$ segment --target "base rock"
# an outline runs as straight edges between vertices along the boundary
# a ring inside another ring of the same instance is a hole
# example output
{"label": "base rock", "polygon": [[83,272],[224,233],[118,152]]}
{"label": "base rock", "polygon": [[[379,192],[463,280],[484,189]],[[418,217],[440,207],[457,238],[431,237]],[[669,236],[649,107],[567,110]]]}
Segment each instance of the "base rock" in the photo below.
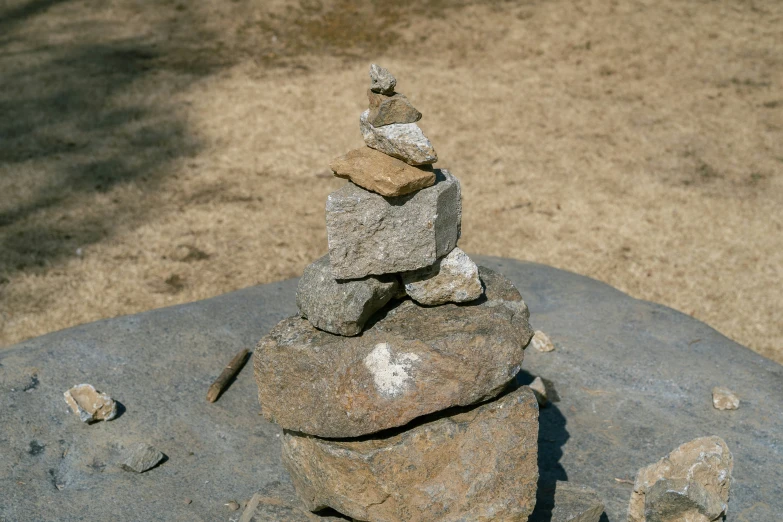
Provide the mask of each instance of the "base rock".
{"label": "base rock", "polygon": [[290,474],[299,495],[311,510],[329,507],[358,520],[374,522],[432,522],[525,521],[534,508],[538,474],[537,459],[538,411],[536,400],[531,391],[523,387],[485,404],[419,424],[399,433],[356,441],[331,441],[285,432],[283,438],[283,462]]}
{"label": "base rock", "polygon": [[710,522],[718,519],[727,512],[733,465],[733,457],[726,444],[721,438],[712,436],[695,439],[680,446],[658,462],[640,470],[636,478],[630,502],[628,522],[674,522],[678,521],[699,522]]}
{"label": "base rock", "polygon": [[398,293],[399,282],[394,275],[376,276],[369,276],[359,280],[349,280],[341,281],[333,279],[328,256],[324,256],[308,266],[299,281],[297,292],[297,303],[301,316],[308,319],[313,326],[322,330],[339,335],[348,336],[358,335],[371,315],[381,308]]}
{"label": "base rock", "polygon": [[[356,437],[403,425],[417,417],[453,406],[468,405],[496,396],[519,371],[525,348],[532,336],[527,307],[509,281],[483,268],[482,274],[487,273],[488,297],[502,295],[504,299],[488,300],[470,306],[449,304],[426,309],[407,299],[390,309],[358,337],[339,337],[313,328],[310,323],[297,317],[284,320],[259,342],[255,352],[254,365],[262,412],[265,418],[287,429],[322,437]],[[492,286],[497,281],[497,292]]]}

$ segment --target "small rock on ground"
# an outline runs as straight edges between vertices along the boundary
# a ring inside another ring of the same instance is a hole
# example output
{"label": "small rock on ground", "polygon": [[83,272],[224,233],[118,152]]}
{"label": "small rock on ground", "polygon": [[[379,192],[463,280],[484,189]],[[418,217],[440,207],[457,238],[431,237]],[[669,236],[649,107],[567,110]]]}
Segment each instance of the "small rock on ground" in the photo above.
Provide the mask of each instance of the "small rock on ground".
{"label": "small rock on ground", "polygon": [[696,439],[683,444],[659,461],[640,470],[635,481],[629,507],[628,522],[659,522],[680,521],[709,522],[718,520],[727,512],[733,465],[733,457],[726,444],[720,437],[713,436]]}
{"label": "small rock on ground", "polygon": [[547,390],[544,382],[541,377],[535,377],[535,379],[528,385],[534,393],[538,402],[539,406],[544,407],[548,402]]}
{"label": "small rock on ground", "polygon": [[364,325],[371,315],[381,308],[396,295],[400,283],[395,275],[371,276],[356,280],[335,280],[332,273],[328,254],[306,267],[298,285],[296,300],[301,316],[306,318],[315,327],[334,334],[345,336],[352,336],[360,334]]}
{"label": "small rock on ground", "polygon": [[739,408],[740,400],[738,396],[731,390],[725,387],[719,387],[714,387],[712,391],[713,407],[720,410],[735,410]]}
{"label": "small rock on ground", "polygon": [[164,454],[160,452],[150,445],[145,443],[138,443],[124,450],[124,458],[120,465],[123,470],[142,473],[156,466],[165,458]]}
{"label": "small rock on ground", "polygon": [[369,73],[371,81],[371,91],[379,93],[389,95],[393,94],[396,86],[396,78],[386,69],[376,64],[371,64],[370,66]]}
{"label": "small rock on ground", "polygon": [[394,197],[409,194],[433,185],[436,179],[434,171],[430,168],[421,168],[413,166],[369,147],[364,147],[350,151],[346,154],[335,159],[331,162],[330,167],[336,176],[349,179],[357,185],[386,197]]}
{"label": "small rock on ground", "polygon": [[109,421],[115,418],[117,414],[117,406],[115,401],[106,394],[98,391],[90,384],[79,384],[64,392],[64,397],[66,402],[75,414],[84,422],[88,424],[102,420]]}
{"label": "small rock on ground", "polygon": [[429,140],[423,133],[416,123],[397,123],[375,128],[368,120],[370,111],[368,109],[361,114],[360,121],[360,128],[366,145],[383,153],[399,159],[411,165],[422,165],[435,163],[438,159],[436,151]]}
{"label": "small rock on ground", "polygon": [[483,289],[476,264],[460,249],[456,246],[452,251],[442,258],[438,259],[433,265],[414,271],[402,273],[401,277],[407,294],[414,300],[425,305],[438,305],[450,302],[458,303],[476,300],[482,295]]}
{"label": "small rock on ground", "polygon": [[534,348],[540,352],[552,352],[555,348],[552,342],[546,333],[542,332],[544,331],[536,330],[532,339],[531,343]]}

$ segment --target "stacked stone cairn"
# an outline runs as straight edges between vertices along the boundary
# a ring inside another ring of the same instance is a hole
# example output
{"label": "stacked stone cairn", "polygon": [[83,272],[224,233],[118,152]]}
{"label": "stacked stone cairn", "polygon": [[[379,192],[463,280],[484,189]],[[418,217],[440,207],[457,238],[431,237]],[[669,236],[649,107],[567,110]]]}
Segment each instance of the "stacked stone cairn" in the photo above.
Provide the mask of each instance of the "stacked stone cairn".
{"label": "stacked stone cairn", "polygon": [[370,66],[369,109],[361,114],[360,127],[366,145],[332,161],[334,174],[351,181],[327,197],[326,218],[329,253],[306,268],[297,288],[298,315],[285,319],[258,343],[253,360],[263,417],[282,426],[282,458],[299,496],[312,512],[329,507],[358,521],[526,521],[535,506],[537,475],[538,404],[531,389],[514,385],[532,332],[527,307],[511,282],[500,274],[476,265],[457,245],[461,228],[461,197],[459,180],[446,170],[432,168],[438,155],[416,123],[422,116],[395,87],[397,81],[385,68]]}

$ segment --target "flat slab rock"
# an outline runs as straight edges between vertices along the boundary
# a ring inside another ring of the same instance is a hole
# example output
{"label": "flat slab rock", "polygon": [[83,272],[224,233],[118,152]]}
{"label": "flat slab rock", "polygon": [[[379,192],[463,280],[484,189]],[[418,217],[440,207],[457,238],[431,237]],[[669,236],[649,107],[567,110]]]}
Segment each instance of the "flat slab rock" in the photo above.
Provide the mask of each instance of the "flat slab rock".
{"label": "flat slab rock", "polygon": [[465,406],[496,396],[520,370],[525,348],[533,334],[527,321],[528,311],[518,292],[509,290],[510,283],[496,274],[489,274],[485,279],[487,299],[474,305],[423,307],[409,300],[396,303],[358,337],[340,337],[316,329],[307,321],[295,316],[284,320],[259,342],[254,355],[254,365],[262,414],[283,428],[321,437],[355,437],[403,425],[417,417],[454,406]]}
{"label": "flat slab rock", "polygon": [[329,164],[336,177],[346,178],[365,189],[387,197],[394,197],[409,194],[433,185],[436,179],[434,171],[430,168],[420,168],[409,165],[402,161],[367,147],[364,147],[350,151],[346,154],[335,159]]}
{"label": "flat slab rock", "polygon": [[358,441],[331,441],[285,432],[283,439],[283,461],[292,476],[297,492],[311,510],[330,507],[350,517],[369,522],[470,522],[527,520],[535,503],[537,478],[538,408],[534,395],[528,388],[522,387],[485,404],[438,417],[390,435]]}
{"label": "flat slab rock", "polygon": [[[191,521],[227,520],[243,512],[229,512],[224,504],[233,499],[245,506],[254,494],[275,483],[293,487],[281,460],[281,429],[260,418],[256,383],[247,366],[216,403],[207,403],[203,395],[229,359],[241,349],[252,346],[284,318],[296,313],[296,279],[246,289],[203,301],[97,322],[50,334],[0,350],[0,519],[21,522],[50,520],[55,509],[58,521],[98,520]],[[638,300],[595,280],[546,266],[470,254],[474,261],[503,273],[518,287],[531,311],[531,324],[550,335],[558,350],[548,353],[527,349],[522,371],[553,381],[561,399],[540,411],[539,460],[542,486],[564,480],[593,487],[605,502],[606,522],[626,522],[632,485],[614,480],[633,481],[638,471],[683,443],[709,434],[723,437],[735,458],[727,522],[775,521],[783,511],[783,455],[780,450],[780,435],[783,431],[783,367],[731,341],[707,325],[664,306]],[[63,390],[86,381],[121,401],[123,409],[112,422],[84,425],[63,401]],[[129,473],[113,465],[122,455],[117,447],[146,440],[169,458],[166,462],[142,474]],[[716,410],[712,404],[712,387],[743,382],[741,408],[731,411]]]}

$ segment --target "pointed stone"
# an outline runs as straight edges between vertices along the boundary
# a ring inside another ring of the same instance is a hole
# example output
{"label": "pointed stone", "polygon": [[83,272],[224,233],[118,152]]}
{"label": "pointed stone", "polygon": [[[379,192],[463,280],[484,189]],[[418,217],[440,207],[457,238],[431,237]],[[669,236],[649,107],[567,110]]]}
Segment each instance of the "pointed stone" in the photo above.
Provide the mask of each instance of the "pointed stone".
{"label": "pointed stone", "polygon": [[372,90],[368,90],[369,107],[368,122],[375,127],[379,127],[391,124],[400,123],[415,123],[421,119],[422,114],[417,110],[413,106],[403,94],[397,93],[389,96],[373,92]]}
{"label": "pointed stone", "polygon": [[282,438],[283,463],[288,470],[298,493],[311,511],[330,507],[354,519],[378,522],[444,522],[525,521],[534,509],[538,474],[537,457],[538,409],[535,398],[529,389],[522,387],[490,402],[429,420],[425,418],[405,431],[386,434],[381,438],[368,437],[360,440],[325,440],[286,431]]}
{"label": "pointed stone", "polygon": [[368,120],[370,111],[366,110],[360,116],[360,128],[366,145],[383,153],[402,160],[411,165],[422,165],[436,163],[437,155],[431,143],[415,123],[397,123],[375,128]]}
{"label": "pointed stone", "polygon": [[393,94],[396,86],[396,78],[386,69],[376,64],[371,64],[369,72],[371,81],[371,91],[379,93],[389,95]]}
{"label": "pointed stone", "polygon": [[124,453],[124,458],[120,466],[123,470],[141,473],[153,468],[161,462],[165,457],[163,454],[150,445],[145,443],[138,443],[128,448]]}
{"label": "pointed stone", "polygon": [[458,303],[472,301],[479,298],[483,292],[482,284],[479,276],[477,265],[459,248],[455,247],[449,254],[439,259],[432,265],[415,271],[402,273],[401,276],[407,295],[421,304],[428,305],[438,305],[450,302]]}
{"label": "pointed stone", "polygon": [[628,522],[653,522],[686,521],[710,522],[720,519],[728,510],[729,492],[732,480],[733,458],[726,444],[720,437],[713,436],[695,439],[680,446],[658,462],[640,470],[636,478],[629,506]]}
{"label": "pointed stone", "polygon": [[362,147],[337,158],[331,162],[330,167],[336,176],[349,179],[354,183],[366,189],[387,197],[393,197],[405,195],[433,185],[436,178],[433,170],[427,167],[421,168],[412,166],[400,160],[387,155],[368,147]]}
{"label": "pointed stone", "polygon": [[404,196],[387,198],[353,184],[348,184],[328,196],[326,207],[326,221],[330,262],[334,279],[355,279],[367,276],[402,272],[429,266],[454,248],[460,235],[461,223],[461,194],[458,180],[447,171],[435,169],[436,183],[432,186]]}
{"label": "pointed stone", "polygon": [[307,267],[299,281],[296,299],[301,316],[307,319],[314,327],[337,335],[352,336],[360,334],[364,325],[371,315],[381,308],[396,295],[399,283],[395,275],[370,276],[357,280],[335,280],[332,275],[328,255],[319,259]]}

